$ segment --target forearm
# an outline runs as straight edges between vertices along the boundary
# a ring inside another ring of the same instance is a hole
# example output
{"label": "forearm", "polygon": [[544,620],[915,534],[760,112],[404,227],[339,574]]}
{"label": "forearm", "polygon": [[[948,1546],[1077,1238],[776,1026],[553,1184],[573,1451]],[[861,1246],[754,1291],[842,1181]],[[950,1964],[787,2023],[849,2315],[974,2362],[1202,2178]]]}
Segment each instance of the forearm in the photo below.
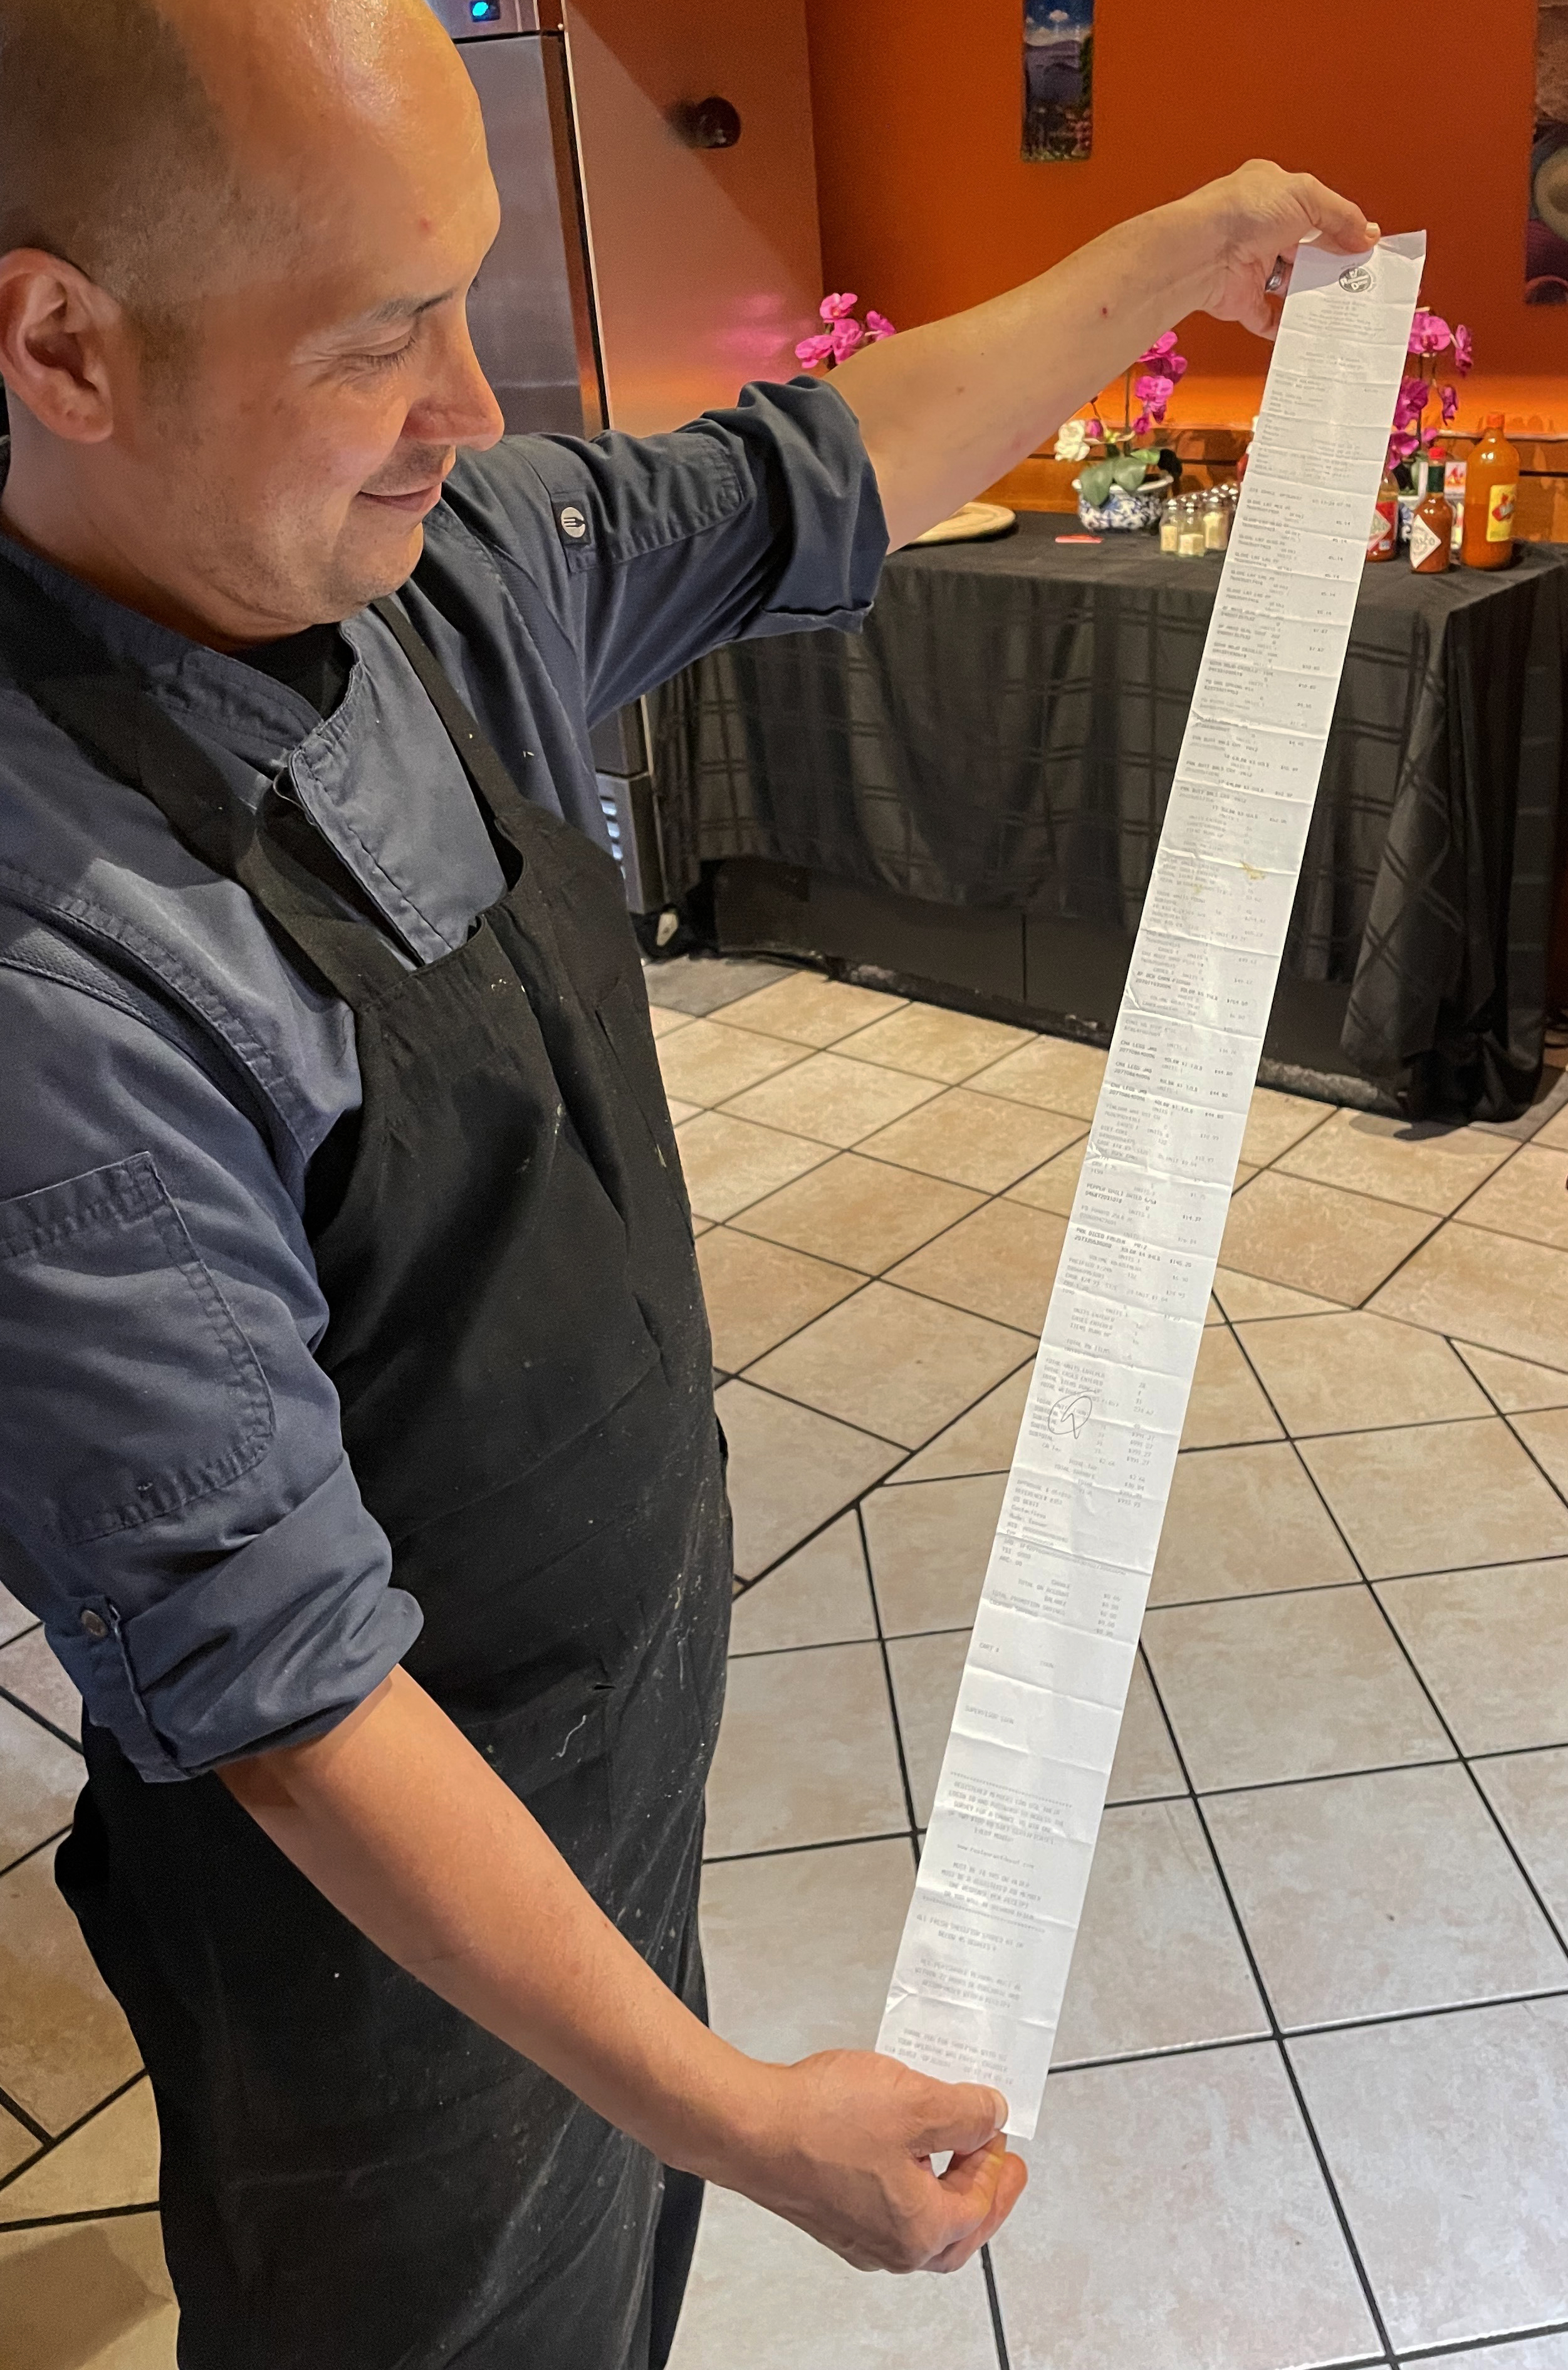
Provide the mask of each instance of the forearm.
{"label": "forearm", "polygon": [[742,2135],[756,2111],[759,2067],[713,2034],[682,2005],[601,1911],[525,1808],[417,1684],[398,1669],[352,1719],[314,1743],[234,1765],[222,1773],[228,1789],[316,1887],[389,1956],[448,2002],[515,2048],[666,2162],[721,2178],[721,2143]]}
{"label": "forearm", "polygon": [[834,373],[834,385],[856,412],[889,516],[890,543],[895,547],[1001,476],[1120,372],[1157,337],[1203,301],[1210,273],[1192,201],[1184,200],[1117,226],[1038,278],[972,310],[863,348]]}

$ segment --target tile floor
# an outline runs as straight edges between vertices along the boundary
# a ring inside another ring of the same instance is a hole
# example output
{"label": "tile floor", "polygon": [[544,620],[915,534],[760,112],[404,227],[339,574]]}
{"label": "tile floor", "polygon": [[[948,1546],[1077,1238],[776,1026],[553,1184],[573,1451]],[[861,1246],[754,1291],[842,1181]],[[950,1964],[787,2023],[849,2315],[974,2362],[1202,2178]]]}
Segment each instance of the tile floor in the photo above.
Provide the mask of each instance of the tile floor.
{"label": "tile floor", "polygon": [[[1251,1123],[1028,2193],[985,2265],[949,2281],[866,2279],[732,2196],[709,2203],[675,2370],[1568,2370],[1568,1100],[1552,1076],[1541,1104],[1510,1128],[1419,1129],[1260,1090]],[[1093,1050],[771,965],[686,961],[649,976],[696,1218],[732,1460],[739,1575],[728,1709],[712,1787],[704,1919],[716,2022],[743,2046],[780,2058],[874,2037],[1038,1329],[1099,1083]],[[48,1860],[78,1782],[74,1699],[22,1608],[0,1597],[0,2370],[172,2370],[175,2318],[156,2235],[154,2117],[128,2040],[51,1887]]]}

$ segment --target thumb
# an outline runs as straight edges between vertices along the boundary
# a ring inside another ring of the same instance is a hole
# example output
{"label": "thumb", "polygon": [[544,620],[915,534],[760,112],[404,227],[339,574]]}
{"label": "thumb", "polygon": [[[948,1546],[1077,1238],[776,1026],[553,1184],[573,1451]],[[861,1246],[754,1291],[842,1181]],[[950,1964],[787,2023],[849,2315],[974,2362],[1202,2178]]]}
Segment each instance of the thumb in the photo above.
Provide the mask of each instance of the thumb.
{"label": "thumb", "polygon": [[960,2157],[982,2148],[1001,2131],[1009,2111],[1005,2095],[988,2086],[974,2084],[947,2084],[932,2080],[926,2106],[926,2119],[915,2143],[922,2155],[950,2151]]}

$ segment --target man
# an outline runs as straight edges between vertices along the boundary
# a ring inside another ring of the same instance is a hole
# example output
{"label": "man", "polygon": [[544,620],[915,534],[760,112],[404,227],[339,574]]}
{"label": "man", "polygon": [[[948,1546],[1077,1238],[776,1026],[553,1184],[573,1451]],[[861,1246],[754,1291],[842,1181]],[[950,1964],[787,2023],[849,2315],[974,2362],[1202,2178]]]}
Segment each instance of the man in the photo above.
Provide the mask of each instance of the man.
{"label": "man", "polygon": [[883,555],[998,475],[1170,323],[1197,305],[1268,330],[1267,275],[1308,234],[1351,251],[1375,236],[1357,208],[1263,164],[1117,230],[1024,290],[856,357],[833,383],[764,387],[671,437],[505,442],[463,315],[498,215],[472,89],[423,0],[0,0],[0,352],[13,429],[0,516],[0,1515],[6,1582],[39,1615],[85,1698],[88,1782],[59,1876],[149,2065],[161,2123],[163,2214],[188,2370],[641,2369],[668,2353],[705,2178],[733,2185],[864,2267],[951,2269],[971,2258],[1022,2189],[993,2090],[931,2081],[867,2053],[758,2065],[706,2029],[694,1922],[702,1787],[718,1718],[730,1575],[721,1457],[690,1233],[630,936],[597,830],[588,723],[728,637],[859,622]]}

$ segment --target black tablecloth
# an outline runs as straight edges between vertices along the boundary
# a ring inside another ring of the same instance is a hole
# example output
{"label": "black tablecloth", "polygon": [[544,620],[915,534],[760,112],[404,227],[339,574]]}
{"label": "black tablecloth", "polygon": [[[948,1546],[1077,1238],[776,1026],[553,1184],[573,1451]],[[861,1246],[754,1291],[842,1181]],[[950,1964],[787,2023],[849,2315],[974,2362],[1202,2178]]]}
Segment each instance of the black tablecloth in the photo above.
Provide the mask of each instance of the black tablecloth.
{"label": "black tablecloth", "polygon": [[[654,730],[666,867],[686,884],[708,858],[761,857],[929,901],[1136,928],[1217,582],[1218,563],[1165,557],[1147,536],[1063,545],[1061,516],[1023,514],[1017,534],[998,542],[911,550],[892,557],[863,637],[824,632],[735,645],[699,663],[655,696]],[[1367,568],[1285,957],[1291,976],[1352,984],[1343,1041],[1347,1064],[1419,1110],[1505,1118],[1525,1107],[1539,1066],[1555,833],[1565,784],[1564,681],[1568,662],[1568,546],[1529,545],[1509,570],[1417,578],[1401,563]]]}

